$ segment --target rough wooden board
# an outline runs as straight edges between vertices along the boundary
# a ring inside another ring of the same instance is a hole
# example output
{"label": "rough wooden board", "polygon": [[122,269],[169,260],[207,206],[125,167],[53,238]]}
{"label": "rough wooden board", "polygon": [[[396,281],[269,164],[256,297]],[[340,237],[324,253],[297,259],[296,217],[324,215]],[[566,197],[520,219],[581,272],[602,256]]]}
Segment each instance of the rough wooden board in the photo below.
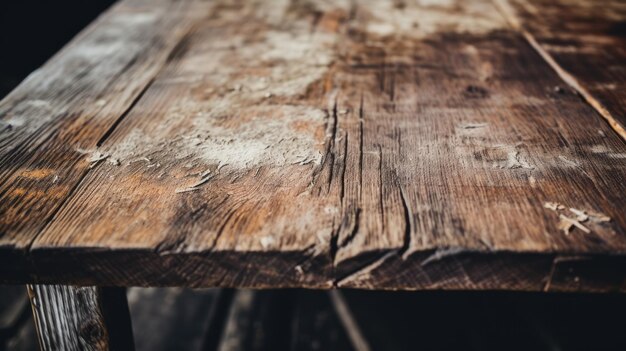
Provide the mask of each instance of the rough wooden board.
{"label": "rough wooden board", "polygon": [[[594,1],[590,0],[560,0],[556,1],[542,0],[497,0],[501,10],[518,29],[522,31],[532,45],[542,52],[569,84],[594,106],[622,137],[626,140],[626,54],[626,2],[615,0]],[[568,88],[560,87],[557,92]]]}
{"label": "rough wooden board", "polygon": [[[83,284],[283,287],[287,286],[326,287],[337,286],[379,289],[470,289],[583,290],[600,291],[625,289],[626,219],[623,212],[626,175],[626,146],[600,116],[576,94],[554,92],[563,82],[488,0],[438,4],[393,3],[359,1],[351,4],[318,2],[216,2],[211,16],[203,19],[183,38],[163,70],[99,148],[90,148],[84,158],[107,157],[89,170],[66,203],[34,243],[29,254],[35,265],[33,274],[42,282],[67,281]],[[610,262],[604,275],[561,280],[562,256],[582,257],[580,272],[593,272],[602,259]],[[594,213],[567,234],[560,229],[560,216],[576,217],[569,207]]]}
{"label": "rough wooden board", "polygon": [[[384,46],[386,51],[377,55],[374,49],[359,56],[353,54],[364,52],[360,39],[347,49],[358,66],[344,78],[345,86],[359,86],[364,92],[361,106],[355,106],[358,96],[347,94],[345,101],[339,100],[337,110],[350,109],[363,118],[353,134],[363,133],[362,160],[351,160],[349,141],[346,179],[363,178],[363,191],[353,197],[362,200],[358,234],[352,237],[352,229],[340,234],[336,258],[338,286],[376,288],[485,288],[540,289],[550,277],[551,255],[569,251],[580,252],[624,251],[624,158],[601,157],[592,151],[608,142],[612,150],[623,150],[624,144],[586,104],[573,94],[554,95],[551,90],[562,82],[523,39],[503,26],[500,30],[486,34],[466,33],[446,33],[425,41],[411,41],[401,36],[385,38],[370,44],[373,48]],[[599,226],[586,236],[578,230],[566,235],[558,229],[558,215],[544,206],[549,201],[564,203],[569,208],[587,208],[606,213],[615,220],[607,226]],[[623,281],[624,269],[617,265],[612,269],[618,277],[617,289]],[[338,127],[345,129],[352,143],[350,124]],[[391,234],[403,231],[406,235],[403,240]],[[358,201],[348,198],[344,208]],[[372,252],[370,260],[364,260],[366,251]]]}
{"label": "rough wooden board", "polygon": [[115,5],[86,29],[40,69],[34,72],[17,88],[0,102],[0,207],[0,270],[2,277],[24,275],[29,262],[24,260],[23,253],[88,171],[90,163],[82,150],[95,148],[150,84],[182,37],[198,18],[208,14],[209,5],[204,2],[161,0],[156,1],[128,0]]}
{"label": "rough wooden board", "polygon": [[[277,283],[287,286],[332,286],[330,243],[337,212],[337,197],[320,195],[312,185],[321,169],[329,120],[326,80],[333,59],[340,19],[348,13],[334,9],[316,20],[315,12],[282,2],[245,1],[236,6],[217,4],[213,15],[200,23],[184,39],[181,49],[99,150],[121,164],[102,162],[85,177],[82,184],[53,223],[72,227],[65,235],[57,236],[57,225],[34,246],[34,255],[43,254],[38,270],[52,268],[44,262],[50,251],[62,248],[51,242],[65,241],[69,247],[89,248],[77,257],[71,249],[64,255],[55,255],[62,266],[78,259],[94,280],[106,275],[121,284],[154,284],[153,279],[145,279],[135,269],[164,278],[160,284],[240,286],[270,286]],[[81,255],[102,246],[108,247],[104,255]],[[117,263],[130,257],[142,260],[143,265]],[[106,185],[86,192],[82,190],[101,183]],[[87,197],[94,206],[82,206]],[[75,210],[83,214],[75,219]]]}

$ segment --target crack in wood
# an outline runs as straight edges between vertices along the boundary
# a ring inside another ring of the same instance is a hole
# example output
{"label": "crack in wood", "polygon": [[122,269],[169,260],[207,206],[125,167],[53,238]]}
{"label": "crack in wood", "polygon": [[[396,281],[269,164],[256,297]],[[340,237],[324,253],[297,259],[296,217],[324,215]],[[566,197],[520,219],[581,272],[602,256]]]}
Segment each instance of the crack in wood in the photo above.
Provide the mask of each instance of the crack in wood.
{"label": "crack in wood", "polygon": [[364,138],[363,134],[364,126],[364,100],[363,93],[361,93],[359,108],[359,114],[358,112],[359,118],[359,202],[362,198],[363,178],[363,174],[364,142],[363,138]]}
{"label": "crack in wood", "polygon": [[353,208],[350,212],[346,213],[342,222],[340,231],[342,232],[350,226],[349,233],[338,246],[338,249],[344,248],[348,246],[355,238],[358,234],[360,221],[361,208]]}
{"label": "crack in wood", "polygon": [[340,204],[342,209],[344,208],[345,186],[346,163],[348,148],[348,134],[349,136],[348,132],[344,133],[344,140],[343,161],[343,165],[341,174],[340,185]]}
{"label": "crack in wood", "polygon": [[340,276],[336,276],[333,285],[336,287],[341,287],[345,282],[350,280],[353,278],[366,274],[368,274],[383,265],[382,264],[386,261],[392,257],[397,256],[400,250],[391,250],[383,253],[361,265],[347,272]]}
{"label": "crack in wood", "polygon": [[422,261],[420,262],[420,266],[424,267],[428,265],[442,260],[448,258],[454,257],[461,254],[467,253],[476,252],[475,250],[470,250],[460,247],[451,247],[447,248],[436,249],[433,254],[432,254]]}
{"label": "crack in wood", "polygon": [[382,146],[378,144],[379,158],[378,172],[379,174],[379,204],[381,219],[381,232],[386,233],[385,229],[386,223],[385,217],[384,194],[383,170],[382,153]]}
{"label": "crack in wood", "polygon": [[[412,252],[411,251],[411,241],[412,233],[414,230],[414,223],[413,214],[410,205],[408,204],[404,188],[400,185],[398,180],[397,180],[400,193],[401,202],[403,210],[404,219],[405,225],[405,230],[403,240],[403,245],[400,251],[400,256],[404,259],[408,258]],[[397,174],[395,179],[398,179]]]}
{"label": "crack in wood", "polygon": [[331,127],[330,125],[331,132],[330,139],[330,143],[328,151],[330,156],[330,164],[328,185],[327,192],[330,192],[330,188],[332,181],[334,177],[335,149],[335,145],[336,141],[338,124],[337,105],[337,95],[335,92],[334,97],[334,101],[330,112],[331,120]]}
{"label": "crack in wood", "polygon": [[[165,60],[154,73],[138,94],[134,98],[128,106],[105,132],[96,143],[96,146],[99,147],[109,138],[125,117],[129,115],[129,114],[144,95],[153,84],[158,76],[167,67]],[[86,167],[83,171],[75,183],[62,201],[53,209],[39,232],[31,238],[25,249],[26,255],[30,256],[31,248],[36,240],[46,229],[65,205],[71,200],[74,194],[80,187],[93,167]],[[179,46],[175,44],[170,53],[171,54]],[[123,71],[127,70],[129,66],[127,64]],[[184,38],[188,33],[180,37]],[[191,27],[188,31],[189,33],[192,29]]]}

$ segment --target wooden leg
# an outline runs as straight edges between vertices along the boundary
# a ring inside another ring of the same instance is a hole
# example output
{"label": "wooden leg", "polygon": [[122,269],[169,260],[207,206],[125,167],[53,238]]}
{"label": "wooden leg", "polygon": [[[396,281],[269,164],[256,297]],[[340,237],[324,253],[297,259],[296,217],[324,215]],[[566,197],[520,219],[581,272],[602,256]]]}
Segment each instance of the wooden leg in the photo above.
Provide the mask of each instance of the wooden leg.
{"label": "wooden leg", "polygon": [[129,312],[124,288],[79,287],[60,285],[29,285],[28,290],[41,349],[45,351],[54,350],[134,350],[134,345]]}

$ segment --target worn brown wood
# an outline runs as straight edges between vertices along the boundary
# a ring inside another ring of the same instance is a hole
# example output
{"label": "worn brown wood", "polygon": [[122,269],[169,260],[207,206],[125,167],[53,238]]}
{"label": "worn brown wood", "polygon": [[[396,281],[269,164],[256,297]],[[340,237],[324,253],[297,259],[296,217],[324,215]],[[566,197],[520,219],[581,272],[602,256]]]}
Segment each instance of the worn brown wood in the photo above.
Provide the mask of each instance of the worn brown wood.
{"label": "worn brown wood", "polygon": [[115,125],[127,112],[150,84],[181,40],[183,36],[196,21],[208,13],[209,4],[201,1],[188,1],[160,0],[154,1],[132,0],[120,2],[99,18],[42,67],[34,72],[0,103],[0,271],[3,278],[24,276],[28,271],[29,261],[24,259],[24,253],[88,171],[90,163],[85,161],[85,151],[97,147]]}
{"label": "worn brown wood", "polygon": [[28,289],[40,346],[42,350],[133,350],[134,346],[128,308],[126,302],[125,289],[117,288],[78,287],[54,285],[29,285]]}
{"label": "worn brown wood", "polygon": [[598,111],[622,137],[626,139],[626,49],[626,3],[618,0],[593,1],[589,0],[496,0],[501,10],[516,29],[520,30],[527,39],[550,63],[570,87],[554,87],[556,93],[571,87],[575,90]]}
{"label": "worn brown wood", "polygon": [[[82,284],[271,287],[346,287],[376,289],[482,289],[626,291],[626,225],[624,187],[626,180],[626,144],[589,103],[564,87],[563,80],[492,1],[482,0],[430,3],[361,1],[347,2],[277,2],[216,0],[210,12],[195,11],[195,23],[179,41],[143,93],[98,144],[82,144],[82,133],[70,139],[69,153],[83,172],[75,188],[63,194],[60,208],[34,230],[19,229],[29,220],[32,203],[16,197],[7,207],[19,209],[2,218],[13,228],[5,235],[11,255],[26,257],[33,265],[16,265],[1,278]],[[56,124],[45,130],[52,134],[75,130]],[[7,177],[9,188],[32,189]],[[17,244],[34,237],[32,244]]]}

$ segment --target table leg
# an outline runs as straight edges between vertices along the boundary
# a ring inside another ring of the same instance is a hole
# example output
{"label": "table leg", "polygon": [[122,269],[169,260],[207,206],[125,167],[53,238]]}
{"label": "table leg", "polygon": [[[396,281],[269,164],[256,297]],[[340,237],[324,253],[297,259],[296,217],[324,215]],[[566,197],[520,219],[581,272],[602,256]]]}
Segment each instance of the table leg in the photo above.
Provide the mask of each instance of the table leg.
{"label": "table leg", "polygon": [[134,350],[134,345],[129,312],[124,288],[81,287],[61,285],[27,285],[40,345],[42,351],[57,350]]}

